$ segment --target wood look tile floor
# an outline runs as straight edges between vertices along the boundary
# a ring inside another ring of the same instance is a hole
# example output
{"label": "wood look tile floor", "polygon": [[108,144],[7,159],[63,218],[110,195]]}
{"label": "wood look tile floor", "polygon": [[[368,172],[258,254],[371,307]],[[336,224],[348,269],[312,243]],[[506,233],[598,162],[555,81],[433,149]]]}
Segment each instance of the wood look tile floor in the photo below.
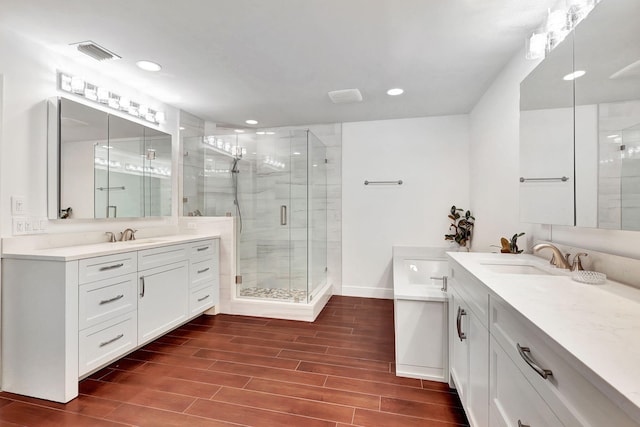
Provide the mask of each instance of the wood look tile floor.
{"label": "wood look tile floor", "polygon": [[80,396],[66,405],[7,393],[0,393],[0,426],[203,426],[328,426],[335,427],[358,426],[450,426],[468,425],[457,395],[442,383],[397,377],[394,373],[393,301],[333,296],[315,322],[311,323],[227,315],[201,316],[96,373],[80,383]]}

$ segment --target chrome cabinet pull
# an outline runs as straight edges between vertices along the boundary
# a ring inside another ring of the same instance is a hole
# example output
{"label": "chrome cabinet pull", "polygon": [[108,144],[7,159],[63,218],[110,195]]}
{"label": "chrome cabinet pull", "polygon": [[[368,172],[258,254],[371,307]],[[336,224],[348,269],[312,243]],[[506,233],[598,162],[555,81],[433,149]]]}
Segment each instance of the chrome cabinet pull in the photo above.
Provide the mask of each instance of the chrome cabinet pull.
{"label": "chrome cabinet pull", "polygon": [[143,298],[145,294],[145,283],[144,276],[141,276],[140,279],[141,284],[141,288],[140,297]]}
{"label": "chrome cabinet pull", "polygon": [[465,333],[462,332],[462,324],[461,326],[462,320],[462,316],[466,315],[466,311],[459,306],[458,308],[456,325],[457,329],[458,336],[460,340],[461,341],[462,341],[467,338]]}
{"label": "chrome cabinet pull", "polygon": [[124,337],[124,334],[120,334],[115,337],[111,339],[106,341],[99,344],[100,349],[101,348],[110,344]]}
{"label": "chrome cabinet pull", "polygon": [[287,206],[285,205],[281,205],[280,218],[280,222],[282,226],[288,225],[287,224]]}
{"label": "chrome cabinet pull", "polygon": [[99,301],[99,305],[102,305],[110,303],[118,300],[124,297],[124,294],[120,294],[112,298],[104,300]]}
{"label": "chrome cabinet pull", "polygon": [[435,280],[442,280],[443,284],[442,288],[441,286],[441,291],[446,292],[448,287],[448,277],[446,276],[439,277],[431,276],[430,279]]}
{"label": "chrome cabinet pull", "polygon": [[520,355],[531,368],[539,375],[544,379],[548,379],[546,378],[553,375],[551,370],[544,369],[537,365],[533,359],[530,354],[530,347],[521,347],[519,343],[517,343],[517,349]]}
{"label": "chrome cabinet pull", "polygon": [[207,268],[200,270],[197,271],[198,275],[199,274],[203,273],[209,270],[210,269],[208,266]]}
{"label": "chrome cabinet pull", "polygon": [[209,294],[201,298],[198,298],[197,301],[200,302],[205,300],[211,296]]}
{"label": "chrome cabinet pull", "polygon": [[209,246],[207,246],[205,247],[197,248],[197,250],[198,252],[203,251],[209,249]]}
{"label": "chrome cabinet pull", "polygon": [[520,419],[519,421],[518,419],[518,427],[532,427],[529,425],[523,424]]}
{"label": "chrome cabinet pull", "polygon": [[120,268],[124,266],[124,263],[120,263],[112,265],[102,267],[98,270],[101,271],[105,271]]}

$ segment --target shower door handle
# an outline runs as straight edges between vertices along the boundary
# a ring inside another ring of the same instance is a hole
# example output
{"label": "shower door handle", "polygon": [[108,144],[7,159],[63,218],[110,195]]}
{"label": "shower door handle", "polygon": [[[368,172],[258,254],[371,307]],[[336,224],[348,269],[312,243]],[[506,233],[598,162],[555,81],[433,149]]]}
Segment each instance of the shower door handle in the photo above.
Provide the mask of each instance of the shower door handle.
{"label": "shower door handle", "polygon": [[281,205],[280,212],[280,222],[282,226],[283,226],[287,225],[287,206],[285,205]]}

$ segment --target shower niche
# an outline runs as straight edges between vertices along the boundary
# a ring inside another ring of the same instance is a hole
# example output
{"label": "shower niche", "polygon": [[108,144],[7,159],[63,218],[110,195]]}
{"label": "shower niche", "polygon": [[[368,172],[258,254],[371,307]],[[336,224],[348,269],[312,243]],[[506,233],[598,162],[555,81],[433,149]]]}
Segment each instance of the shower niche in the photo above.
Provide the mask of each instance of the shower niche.
{"label": "shower niche", "polygon": [[276,132],[248,133],[221,132],[217,135],[183,137],[183,216],[234,216],[236,227],[236,273],[235,298],[247,300],[310,303],[327,283],[327,210],[326,147],[314,134],[306,130],[281,130]]}

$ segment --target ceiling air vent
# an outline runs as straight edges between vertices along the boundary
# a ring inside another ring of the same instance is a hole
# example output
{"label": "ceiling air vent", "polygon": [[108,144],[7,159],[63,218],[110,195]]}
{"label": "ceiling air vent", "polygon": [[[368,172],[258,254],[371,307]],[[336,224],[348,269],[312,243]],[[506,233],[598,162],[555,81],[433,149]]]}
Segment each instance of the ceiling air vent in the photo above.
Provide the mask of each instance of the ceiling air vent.
{"label": "ceiling air vent", "polygon": [[89,41],[85,41],[77,43],[73,43],[70,45],[76,45],[78,50],[79,51],[99,61],[117,59],[121,59],[120,56],[99,45],[92,41],[88,40]]}
{"label": "ceiling air vent", "polygon": [[343,90],[339,90],[328,92],[328,96],[334,104],[352,103],[361,102],[363,98],[359,90],[357,89],[347,89]]}

